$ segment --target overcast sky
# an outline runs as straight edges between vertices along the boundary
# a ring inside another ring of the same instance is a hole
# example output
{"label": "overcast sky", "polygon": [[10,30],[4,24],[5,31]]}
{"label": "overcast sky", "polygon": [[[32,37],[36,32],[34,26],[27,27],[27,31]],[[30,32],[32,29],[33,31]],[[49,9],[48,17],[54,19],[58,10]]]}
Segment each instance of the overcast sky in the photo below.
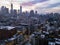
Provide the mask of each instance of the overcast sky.
{"label": "overcast sky", "polygon": [[14,7],[14,9],[19,9],[20,4],[23,8],[23,11],[27,11],[25,10],[29,11],[33,9],[34,10],[36,10],[40,13],[47,13],[56,12],[60,12],[60,0],[11,0],[13,1],[9,0],[1,0],[0,2],[0,6],[4,5],[5,6],[9,8],[10,8],[10,4],[13,3]]}

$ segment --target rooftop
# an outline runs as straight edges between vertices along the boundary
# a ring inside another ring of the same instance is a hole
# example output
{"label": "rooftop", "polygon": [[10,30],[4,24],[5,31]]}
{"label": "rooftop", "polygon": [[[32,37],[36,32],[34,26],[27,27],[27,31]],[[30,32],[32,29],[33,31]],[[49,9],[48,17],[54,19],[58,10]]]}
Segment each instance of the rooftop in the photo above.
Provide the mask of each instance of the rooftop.
{"label": "rooftop", "polygon": [[0,29],[5,29],[10,30],[16,27],[10,26],[0,26]]}

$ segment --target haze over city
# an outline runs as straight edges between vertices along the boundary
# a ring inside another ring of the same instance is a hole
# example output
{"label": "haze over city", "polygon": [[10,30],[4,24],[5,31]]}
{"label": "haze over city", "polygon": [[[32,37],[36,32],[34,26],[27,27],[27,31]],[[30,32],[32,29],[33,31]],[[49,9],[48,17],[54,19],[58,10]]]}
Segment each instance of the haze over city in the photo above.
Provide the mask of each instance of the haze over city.
{"label": "haze over city", "polygon": [[14,9],[19,9],[20,4],[23,8],[23,12],[24,11],[37,10],[39,14],[40,13],[45,13],[58,12],[59,14],[60,10],[60,0],[1,0],[0,2],[0,6],[5,6],[9,8],[10,8],[11,3],[13,3],[14,7]]}

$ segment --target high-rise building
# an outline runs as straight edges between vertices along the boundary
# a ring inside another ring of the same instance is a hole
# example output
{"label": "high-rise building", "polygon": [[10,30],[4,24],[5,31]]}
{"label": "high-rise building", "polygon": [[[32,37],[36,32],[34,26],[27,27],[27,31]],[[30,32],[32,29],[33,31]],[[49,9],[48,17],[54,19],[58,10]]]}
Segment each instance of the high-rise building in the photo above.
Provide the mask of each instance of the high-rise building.
{"label": "high-rise building", "polygon": [[1,14],[3,14],[4,15],[9,13],[9,9],[7,7],[3,6],[1,8]]}
{"label": "high-rise building", "polygon": [[9,8],[6,8],[5,6],[5,14],[8,14],[9,12]]}
{"label": "high-rise building", "polygon": [[17,14],[20,14],[20,10],[16,11],[19,13]]}
{"label": "high-rise building", "polygon": [[31,10],[30,13],[30,17],[34,17],[34,10]]}
{"label": "high-rise building", "polygon": [[13,11],[14,15],[17,15],[17,10],[14,9]]}
{"label": "high-rise building", "polygon": [[35,14],[37,14],[37,11],[35,11]]}
{"label": "high-rise building", "polygon": [[4,14],[5,10],[5,6],[2,6],[1,9],[1,13]]}
{"label": "high-rise building", "polygon": [[22,14],[22,6],[20,6],[20,14]]}
{"label": "high-rise building", "polygon": [[13,14],[13,4],[11,2],[11,12],[9,13]]}

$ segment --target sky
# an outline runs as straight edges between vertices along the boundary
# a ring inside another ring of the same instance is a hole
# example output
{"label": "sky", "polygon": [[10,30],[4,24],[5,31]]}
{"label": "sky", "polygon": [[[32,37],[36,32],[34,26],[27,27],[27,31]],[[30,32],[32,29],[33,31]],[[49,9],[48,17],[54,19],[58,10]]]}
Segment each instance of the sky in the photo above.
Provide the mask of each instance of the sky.
{"label": "sky", "polygon": [[28,11],[32,10],[36,11],[37,9],[38,13],[52,13],[53,11],[53,13],[57,12],[60,13],[60,0],[0,0],[0,6],[5,6],[9,8],[10,8],[10,4],[13,3],[14,7],[14,9],[19,9],[20,5],[23,7],[23,11]]}

